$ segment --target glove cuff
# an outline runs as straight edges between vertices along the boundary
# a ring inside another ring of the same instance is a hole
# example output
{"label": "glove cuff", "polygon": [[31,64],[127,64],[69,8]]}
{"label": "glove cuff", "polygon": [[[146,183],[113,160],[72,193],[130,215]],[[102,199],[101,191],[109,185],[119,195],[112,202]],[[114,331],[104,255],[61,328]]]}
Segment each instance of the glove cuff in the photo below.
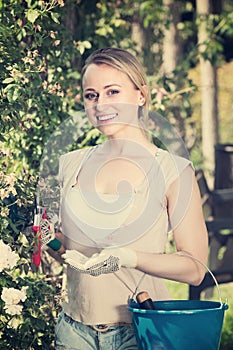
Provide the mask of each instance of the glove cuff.
{"label": "glove cuff", "polygon": [[130,268],[136,268],[137,266],[137,255],[136,251],[135,251],[131,249],[125,248],[121,248],[124,255],[124,259],[122,259],[123,261],[122,266],[124,266]]}

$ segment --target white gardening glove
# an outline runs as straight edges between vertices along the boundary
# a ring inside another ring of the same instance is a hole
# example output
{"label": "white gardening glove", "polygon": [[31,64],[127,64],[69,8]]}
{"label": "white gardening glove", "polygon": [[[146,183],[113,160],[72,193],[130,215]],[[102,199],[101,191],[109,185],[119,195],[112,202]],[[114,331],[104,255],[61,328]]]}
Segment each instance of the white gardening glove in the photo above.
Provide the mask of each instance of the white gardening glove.
{"label": "white gardening glove", "polygon": [[48,220],[49,219],[41,219],[40,223],[41,237],[41,241],[43,245],[46,245],[55,238],[54,227],[54,226],[53,222]]}
{"label": "white gardening glove", "polygon": [[95,254],[90,257],[86,264],[86,268],[89,268],[94,265],[102,262],[110,258],[111,257],[118,259],[118,265],[120,269],[122,267],[135,268],[137,264],[137,256],[136,252],[130,249],[121,247],[122,248],[106,248],[102,250],[99,254]]}
{"label": "white gardening glove", "polygon": [[126,248],[106,248],[98,254],[94,254],[89,258],[82,254],[76,251],[71,250],[70,252],[69,250],[62,256],[65,258],[65,262],[80,272],[96,276],[103,274],[111,273],[117,271],[122,267],[135,268],[137,264],[137,256],[136,252],[130,249]]}
{"label": "white gardening glove", "polygon": [[77,269],[81,269],[85,270],[85,265],[89,258],[76,250],[66,250],[66,252],[61,256],[65,259],[65,263],[66,263]]}

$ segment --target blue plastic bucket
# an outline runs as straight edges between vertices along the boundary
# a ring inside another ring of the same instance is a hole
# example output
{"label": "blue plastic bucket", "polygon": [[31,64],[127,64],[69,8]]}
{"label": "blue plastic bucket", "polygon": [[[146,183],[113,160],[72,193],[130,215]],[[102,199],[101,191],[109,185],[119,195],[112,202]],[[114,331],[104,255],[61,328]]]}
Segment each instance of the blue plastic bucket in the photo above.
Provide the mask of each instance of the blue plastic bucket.
{"label": "blue plastic bucket", "polygon": [[139,350],[217,350],[219,346],[225,310],[228,309],[228,305],[220,302],[193,300],[180,300],[158,301],[154,302],[155,310],[142,310],[138,304],[132,298],[129,305],[129,309],[132,313],[133,322]]}
{"label": "blue plastic bucket", "polygon": [[[154,301],[155,310],[147,310],[141,309],[139,304],[132,299],[130,300],[128,309],[131,311],[133,323],[137,340],[138,350],[218,350],[219,348],[223,323],[225,310],[228,310],[228,305],[222,302],[220,290],[217,280],[209,268],[202,262],[198,259],[188,254],[182,253],[178,253],[179,256],[187,257],[201,264],[211,275],[217,287],[220,302],[213,301],[191,300],[178,300]],[[134,294],[135,295],[141,282],[139,282]]]}

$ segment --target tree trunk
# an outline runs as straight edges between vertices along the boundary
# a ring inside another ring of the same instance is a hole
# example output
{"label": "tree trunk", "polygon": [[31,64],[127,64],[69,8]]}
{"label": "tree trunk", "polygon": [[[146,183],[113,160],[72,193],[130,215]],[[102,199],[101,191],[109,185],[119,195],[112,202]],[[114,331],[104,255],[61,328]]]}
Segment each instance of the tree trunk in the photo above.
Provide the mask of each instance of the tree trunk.
{"label": "tree trunk", "polygon": [[139,20],[134,19],[132,23],[131,29],[132,31],[131,37],[132,35],[132,39],[136,44],[136,49],[138,54],[142,57],[143,57],[143,53],[144,41],[144,33],[140,23]]}
{"label": "tree trunk", "polygon": [[218,98],[217,79],[217,74],[216,65],[212,63],[210,57],[206,58],[204,56],[210,37],[209,38],[208,18],[211,13],[211,7],[212,3],[211,0],[196,0],[197,10],[197,14],[200,21],[198,32],[198,39],[200,58],[201,86],[201,99],[202,103],[201,108],[202,130],[202,150],[204,161],[204,167],[209,184],[212,188],[213,184],[214,166],[215,162],[214,157],[214,145],[219,141],[218,126],[218,106],[217,102]]}
{"label": "tree trunk", "polygon": [[163,52],[163,61],[162,70],[164,74],[171,73],[177,66],[180,55],[180,49],[178,32],[177,25],[180,19],[180,14],[179,9],[178,2],[174,0],[163,0],[163,7],[167,10],[169,23],[167,28],[164,29]]}

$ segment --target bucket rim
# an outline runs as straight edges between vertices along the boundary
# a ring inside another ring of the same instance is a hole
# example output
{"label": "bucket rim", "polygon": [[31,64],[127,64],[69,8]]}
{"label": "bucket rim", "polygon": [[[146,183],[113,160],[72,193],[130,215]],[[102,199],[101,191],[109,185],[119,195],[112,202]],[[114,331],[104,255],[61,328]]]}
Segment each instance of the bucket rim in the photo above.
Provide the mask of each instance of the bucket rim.
{"label": "bucket rim", "polygon": [[[202,309],[200,305],[200,308],[192,308],[194,309],[185,308],[177,310],[177,309],[171,310],[167,309],[152,309],[154,310],[142,309],[140,308],[138,303],[136,303],[133,299],[130,303],[127,309],[133,313],[148,314],[173,314],[173,315],[177,314],[181,315],[182,314],[192,314],[208,312],[215,311],[219,310],[219,311],[223,310],[223,311],[227,310],[230,306],[226,303],[223,303],[218,301],[200,300],[188,300],[184,299],[186,300],[159,300],[155,302],[154,301],[155,305],[159,303],[169,304],[170,303],[176,304],[178,305],[182,303],[191,303],[196,302],[196,304],[202,304],[209,303],[210,307]],[[211,304],[216,305],[216,307],[212,307],[211,308]],[[133,307],[135,306],[133,305],[137,306],[139,307]]]}

